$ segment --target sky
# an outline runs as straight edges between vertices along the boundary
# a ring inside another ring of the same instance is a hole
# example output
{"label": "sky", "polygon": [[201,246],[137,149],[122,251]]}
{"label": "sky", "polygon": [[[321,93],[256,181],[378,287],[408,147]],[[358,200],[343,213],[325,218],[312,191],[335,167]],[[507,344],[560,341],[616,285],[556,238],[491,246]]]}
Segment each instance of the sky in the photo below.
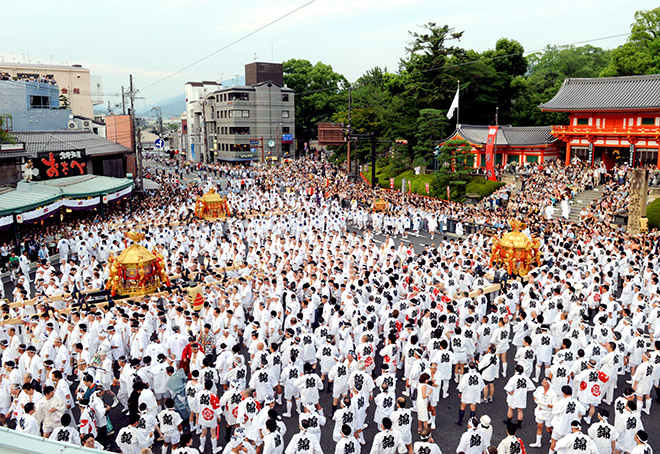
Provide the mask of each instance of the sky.
{"label": "sky", "polygon": [[[256,60],[281,62],[293,58],[322,61],[352,82],[375,65],[395,72],[410,40],[410,33],[429,21],[465,32],[458,46],[481,51],[493,48],[501,37],[518,40],[528,52],[540,50],[547,45],[586,43],[611,49],[625,42],[627,36],[598,40],[604,37],[628,33],[636,11],[657,7],[657,2],[649,0],[558,0],[507,0],[503,1],[465,0],[450,2],[443,0],[184,0],[61,0],[46,2],[42,0],[8,1],[2,4],[3,25],[0,29],[0,61],[64,64],[80,64],[90,69],[92,75],[102,77],[106,104],[120,102],[121,85],[128,86],[129,74],[133,74],[136,86],[140,91],[137,108],[183,93],[185,81],[228,80],[244,73],[244,65]],[[182,69],[241,38],[245,39],[186,69]],[[301,9],[249,36],[254,31],[297,9]]]}

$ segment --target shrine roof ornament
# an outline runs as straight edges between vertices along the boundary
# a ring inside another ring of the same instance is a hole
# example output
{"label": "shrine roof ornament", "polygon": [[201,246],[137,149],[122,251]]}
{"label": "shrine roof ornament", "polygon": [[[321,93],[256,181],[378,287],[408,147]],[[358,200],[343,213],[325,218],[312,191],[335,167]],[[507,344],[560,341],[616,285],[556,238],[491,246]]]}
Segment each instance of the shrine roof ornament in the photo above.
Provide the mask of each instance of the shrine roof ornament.
{"label": "shrine roof ornament", "polygon": [[551,101],[538,105],[542,111],[558,111],[562,112],[581,111],[625,111],[660,110],[660,74],[649,75],[599,78],[569,78],[565,79],[560,89]]}

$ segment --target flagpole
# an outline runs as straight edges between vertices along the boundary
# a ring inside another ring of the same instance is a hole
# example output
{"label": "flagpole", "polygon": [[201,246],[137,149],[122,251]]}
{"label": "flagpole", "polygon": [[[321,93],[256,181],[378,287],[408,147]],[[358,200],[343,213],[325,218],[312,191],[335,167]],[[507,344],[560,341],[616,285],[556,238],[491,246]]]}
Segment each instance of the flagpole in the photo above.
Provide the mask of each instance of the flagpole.
{"label": "flagpole", "polygon": [[458,95],[460,92],[460,80],[457,81],[458,85],[457,91],[458,100],[456,109],[457,119],[456,125],[458,126],[460,123],[460,96],[458,96]]}

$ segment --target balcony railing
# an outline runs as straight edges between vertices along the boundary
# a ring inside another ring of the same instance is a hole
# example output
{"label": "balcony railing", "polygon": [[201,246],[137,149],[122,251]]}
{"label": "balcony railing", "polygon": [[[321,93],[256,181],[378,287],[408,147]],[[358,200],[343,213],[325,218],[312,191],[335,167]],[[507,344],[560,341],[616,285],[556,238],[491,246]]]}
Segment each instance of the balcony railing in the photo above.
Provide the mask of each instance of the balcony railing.
{"label": "balcony railing", "polygon": [[660,127],[656,126],[646,125],[625,127],[601,127],[593,125],[554,125],[552,128],[552,134],[577,135],[612,135],[637,136],[660,136]]}

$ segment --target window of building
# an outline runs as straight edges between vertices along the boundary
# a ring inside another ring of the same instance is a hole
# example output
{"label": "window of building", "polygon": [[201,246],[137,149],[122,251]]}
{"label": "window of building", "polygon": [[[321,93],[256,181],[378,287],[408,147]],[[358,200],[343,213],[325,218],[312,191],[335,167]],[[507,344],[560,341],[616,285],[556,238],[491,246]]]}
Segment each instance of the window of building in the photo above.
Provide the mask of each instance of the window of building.
{"label": "window of building", "polygon": [[289,94],[282,94],[282,102],[289,102]]}
{"label": "window of building", "polygon": [[577,121],[577,125],[588,125],[589,123],[589,119],[587,118],[578,118]]}
{"label": "window of building", "polygon": [[655,125],[655,118],[653,117],[643,117],[641,120],[641,125],[648,125],[652,126]]}
{"label": "window of building", "polygon": [[282,132],[284,133],[288,133],[290,132],[290,128],[287,126],[283,126],[282,128]]}
{"label": "window of building", "polygon": [[248,110],[243,110],[242,113],[242,117],[245,118],[249,118],[250,116],[250,111]]}
{"label": "window of building", "polygon": [[230,93],[229,96],[229,101],[237,100],[248,101],[249,99],[249,94],[247,93]]}
{"label": "window of building", "polygon": [[282,118],[289,118],[289,111],[287,110],[283,110],[282,113]]}
{"label": "window of building", "polygon": [[228,118],[233,118],[233,113],[235,113],[231,110],[229,111],[228,112]]}
{"label": "window of building", "polygon": [[30,95],[30,107],[33,108],[49,108],[50,106],[50,97],[46,96]]}
{"label": "window of building", "polygon": [[250,133],[250,128],[248,127],[229,127],[229,134],[232,135],[249,135]]}

